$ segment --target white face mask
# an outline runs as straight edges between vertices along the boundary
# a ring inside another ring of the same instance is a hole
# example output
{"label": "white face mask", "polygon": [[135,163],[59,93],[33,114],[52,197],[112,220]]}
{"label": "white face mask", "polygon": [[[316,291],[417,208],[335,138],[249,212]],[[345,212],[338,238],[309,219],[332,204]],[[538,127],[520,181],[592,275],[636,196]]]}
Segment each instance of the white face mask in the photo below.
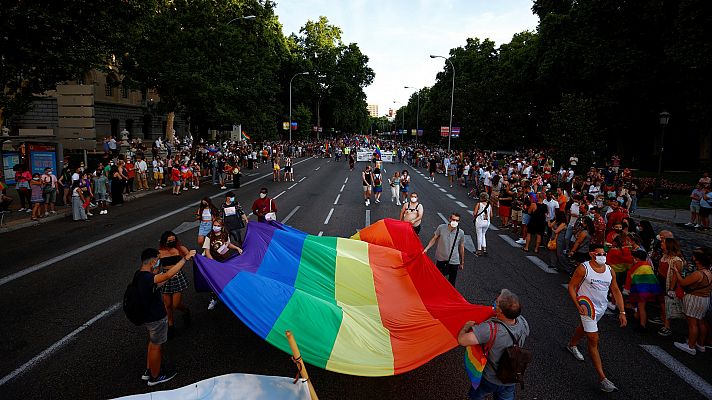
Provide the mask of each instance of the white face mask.
{"label": "white face mask", "polygon": [[605,265],[606,263],[606,256],[603,256],[599,255],[595,257],[596,263],[598,263],[600,265]]}
{"label": "white face mask", "polygon": [[411,202],[415,203],[416,201],[417,203],[418,198],[416,197],[412,197],[410,198]]}
{"label": "white face mask", "polygon": [[260,198],[265,198],[267,196],[266,193],[261,193],[259,194]]}
{"label": "white face mask", "polygon": [[217,233],[220,232],[221,232],[222,228],[221,226],[216,226],[212,227],[212,230]]}
{"label": "white face mask", "polygon": [[450,221],[450,226],[453,228],[457,228],[459,224],[459,221]]}

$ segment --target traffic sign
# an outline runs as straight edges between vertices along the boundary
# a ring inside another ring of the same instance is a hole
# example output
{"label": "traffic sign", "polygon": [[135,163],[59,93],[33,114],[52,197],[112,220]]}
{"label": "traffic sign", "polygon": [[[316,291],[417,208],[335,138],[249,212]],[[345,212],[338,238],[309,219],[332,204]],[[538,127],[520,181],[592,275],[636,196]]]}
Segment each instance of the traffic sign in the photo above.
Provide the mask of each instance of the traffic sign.
{"label": "traffic sign", "polygon": [[414,136],[418,133],[417,132],[416,129],[411,129],[411,135]]}
{"label": "traffic sign", "polygon": [[448,136],[449,128],[448,126],[441,126],[440,130],[441,136],[442,137],[446,137]]}
{"label": "traffic sign", "polygon": [[289,122],[283,122],[283,130],[289,130]]}
{"label": "traffic sign", "polygon": [[458,138],[460,134],[460,127],[453,127],[452,129],[452,133],[451,137],[456,138]]}
{"label": "traffic sign", "polygon": [[298,125],[296,121],[293,121],[292,124],[292,130],[297,130],[297,125]]}
{"label": "traffic sign", "polygon": [[423,136],[424,132],[422,129],[420,129],[417,131],[417,135],[419,136]]}

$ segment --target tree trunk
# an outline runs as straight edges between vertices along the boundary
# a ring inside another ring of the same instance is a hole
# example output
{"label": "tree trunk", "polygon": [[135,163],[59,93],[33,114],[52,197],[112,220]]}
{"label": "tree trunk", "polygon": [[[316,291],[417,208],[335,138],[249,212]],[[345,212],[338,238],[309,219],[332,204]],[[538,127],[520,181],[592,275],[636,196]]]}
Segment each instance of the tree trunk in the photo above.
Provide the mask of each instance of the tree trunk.
{"label": "tree trunk", "polygon": [[166,127],[166,141],[169,142],[173,143],[174,137],[174,133],[173,124],[174,126],[175,113],[173,112],[169,112],[167,116]]}

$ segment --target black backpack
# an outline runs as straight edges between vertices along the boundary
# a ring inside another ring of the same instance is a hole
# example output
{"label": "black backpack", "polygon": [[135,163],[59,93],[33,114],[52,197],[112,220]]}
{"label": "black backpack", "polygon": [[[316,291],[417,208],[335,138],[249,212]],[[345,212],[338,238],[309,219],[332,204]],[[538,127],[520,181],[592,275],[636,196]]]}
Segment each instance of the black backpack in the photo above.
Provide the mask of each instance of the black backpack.
{"label": "black backpack", "polygon": [[496,376],[502,383],[507,384],[518,383],[523,386],[524,380],[524,374],[527,367],[533,357],[532,351],[519,346],[519,340],[516,339],[510,329],[502,322],[496,319],[493,321],[503,326],[509,334],[513,342],[512,346],[505,348],[498,362],[498,366],[496,372]]}
{"label": "black backpack", "polygon": [[127,319],[135,325],[142,325],[145,321],[145,311],[141,299],[139,288],[136,282],[138,272],[136,272],[133,279],[126,289],[123,299],[123,309]]}

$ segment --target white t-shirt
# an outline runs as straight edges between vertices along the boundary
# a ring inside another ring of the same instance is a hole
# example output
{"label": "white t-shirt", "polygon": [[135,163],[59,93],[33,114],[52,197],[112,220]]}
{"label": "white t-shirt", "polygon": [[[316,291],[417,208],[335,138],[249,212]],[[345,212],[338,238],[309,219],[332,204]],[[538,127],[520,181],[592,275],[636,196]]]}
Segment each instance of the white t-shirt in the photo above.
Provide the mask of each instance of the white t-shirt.
{"label": "white t-shirt", "polygon": [[146,160],[141,160],[136,164],[139,171],[139,172],[144,173],[147,171],[147,163],[144,161]]}
{"label": "white t-shirt", "polygon": [[568,226],[569,227],[573,227],[576,223],[577,222],[580,211],[580,207],[578,203],[574,202],[571,206],[570,211],[571,214],[570,219]]}
{"label": "white t-shirt", "polygon": [[485,171],[483,175],[484,181],[484,185],[487,186],[491,186],[492,184],[492,180],[491,182],[492,175],[489,171]]}
{"label": "white t-shirt", "polygon": [[542,202],[547,206],[548,210],[548,219],[549,221],[554,219],[556,210],[557,209],[559,208],[559,204],[557,200],[553,199],[550,202],[547,198]]}

